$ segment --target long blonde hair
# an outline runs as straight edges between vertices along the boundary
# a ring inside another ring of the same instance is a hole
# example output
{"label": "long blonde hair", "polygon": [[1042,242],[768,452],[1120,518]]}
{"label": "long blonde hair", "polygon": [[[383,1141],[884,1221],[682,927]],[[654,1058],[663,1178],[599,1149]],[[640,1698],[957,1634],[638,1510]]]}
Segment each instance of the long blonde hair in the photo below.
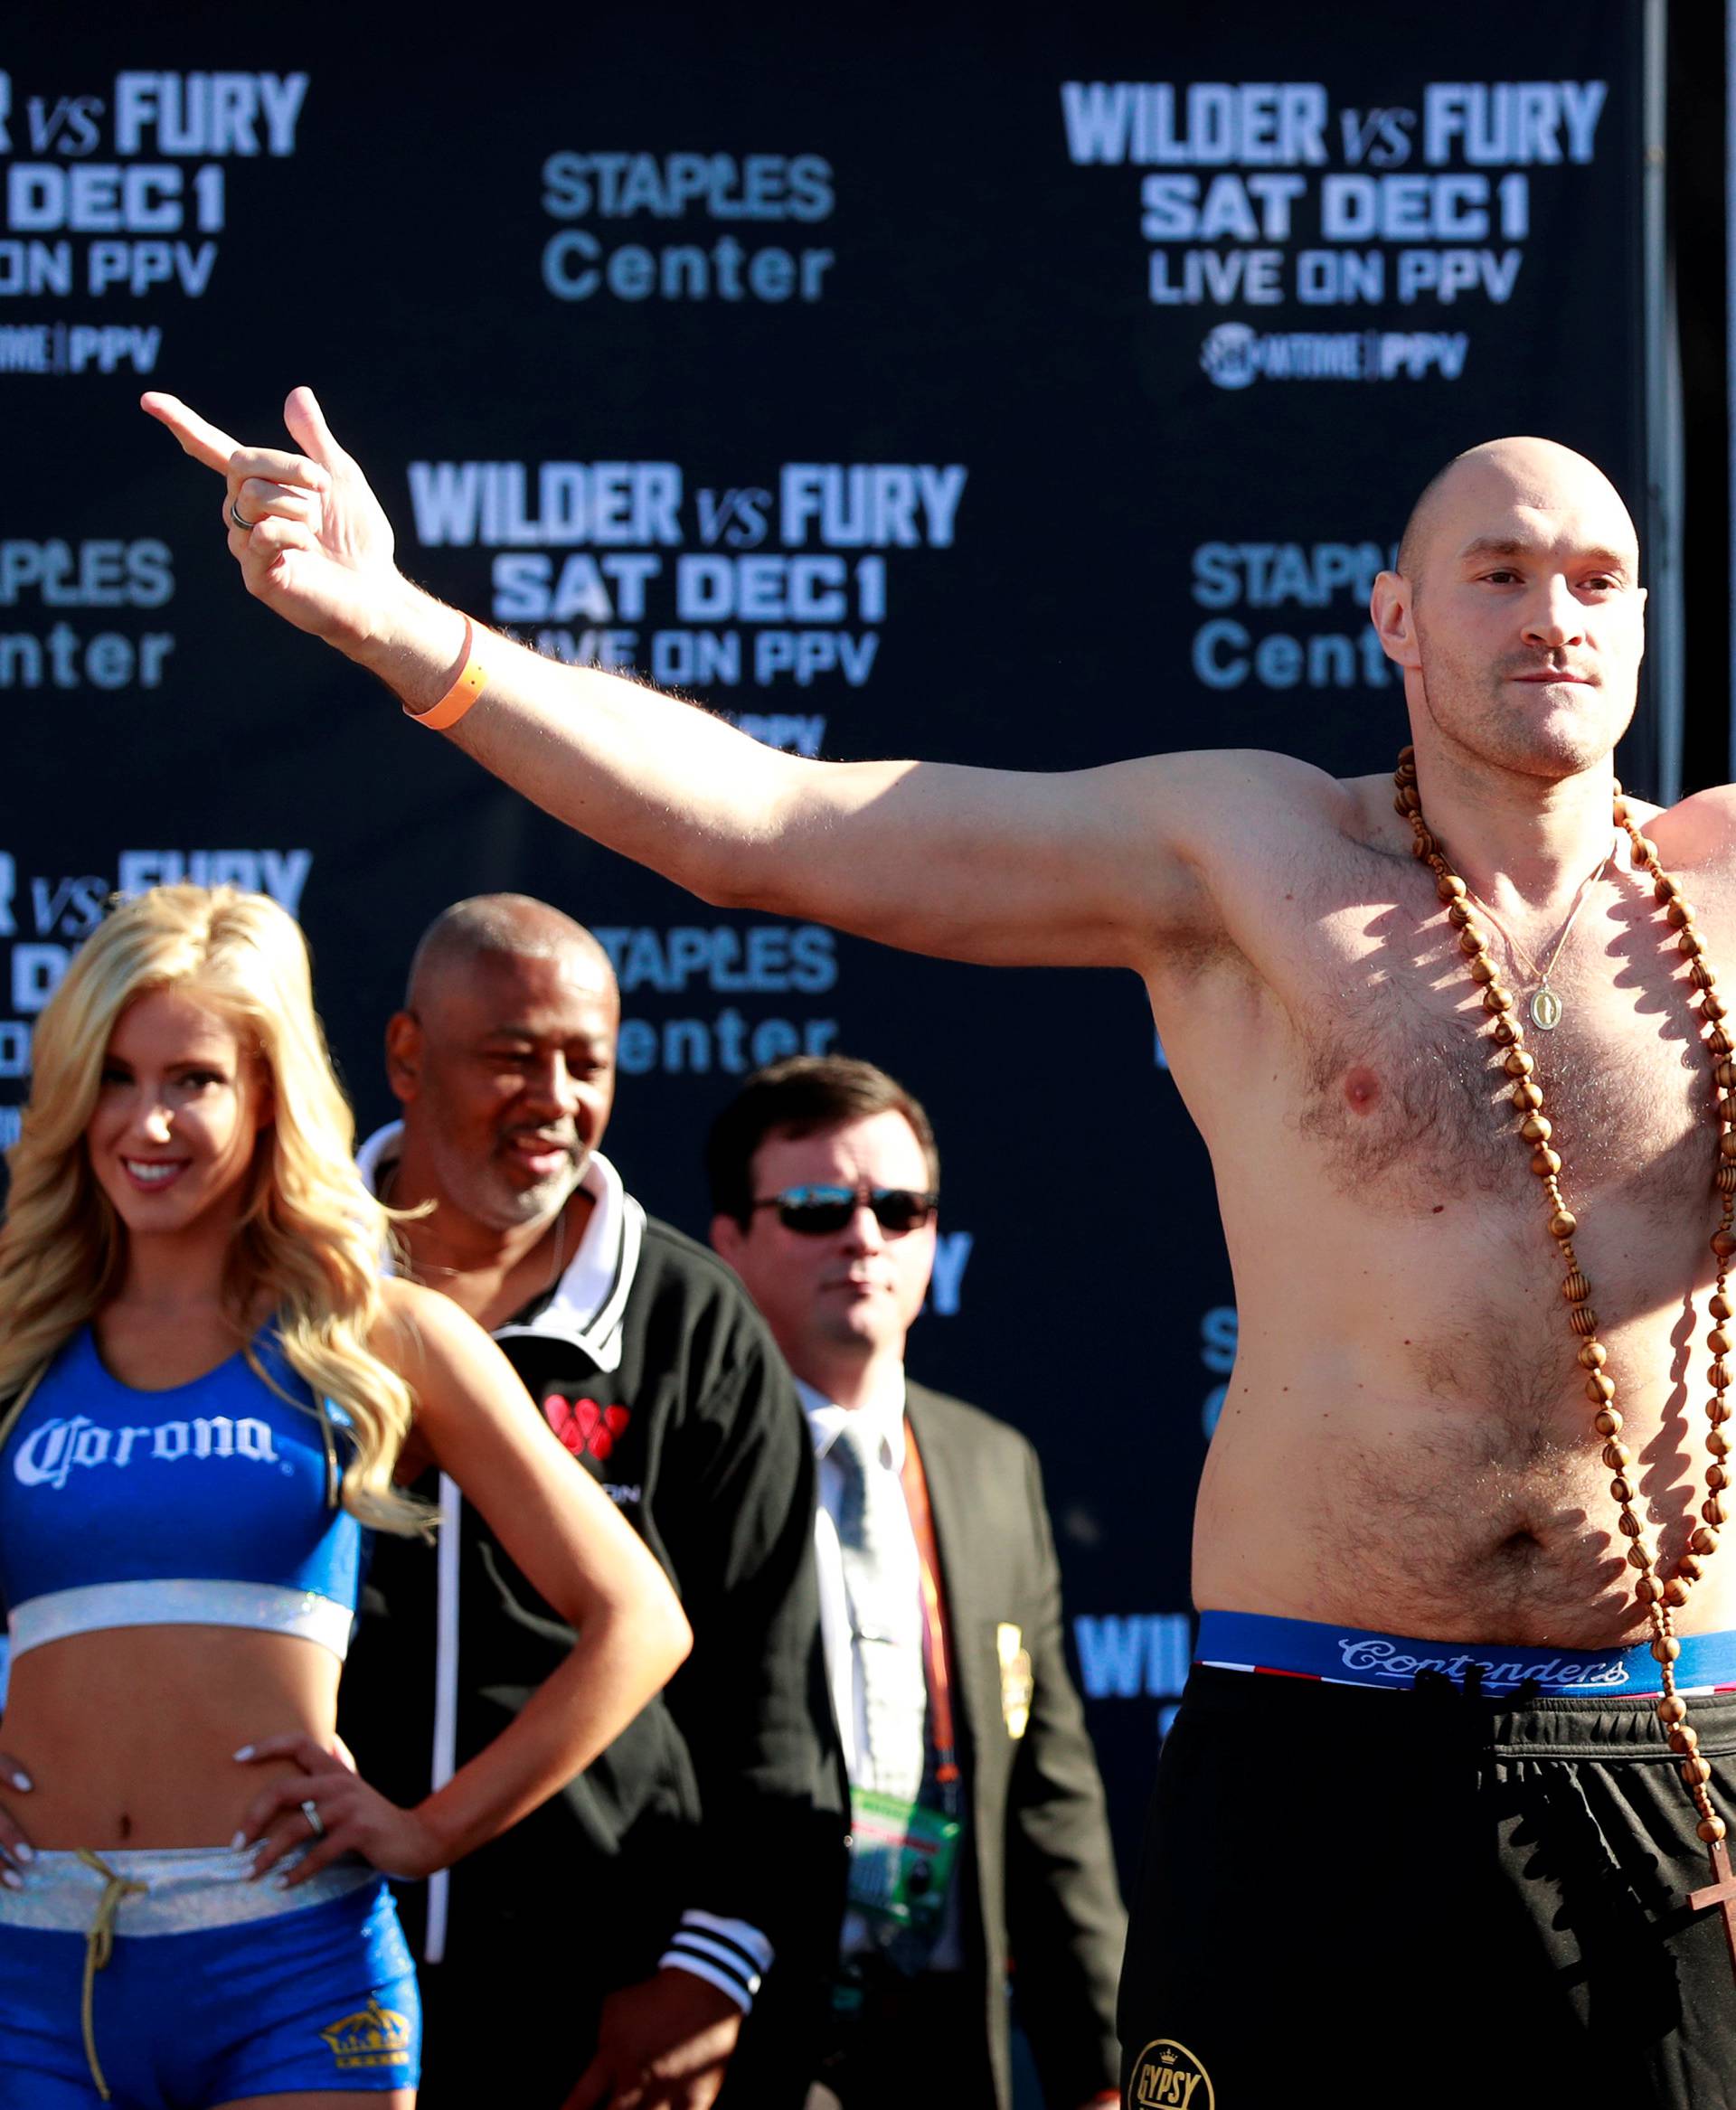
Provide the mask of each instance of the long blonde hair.
{"label": "long blonde hair", "polygon": [[343,1504],[363,1522],[402,1533],[424,1529],[425,1508],[394,1489],[392,1475],[414,1407],[406,1381],[368,1346],[383,1311],[379,1278],[392,1220],[354,1167],[354,1120],[335,1078],[313,1000],[307,949],[297,923],[270,900],[234,887],[161,886],[116,908],[83,946],[36,1023],[32,1093],[11,1153],[8,1220],[0,1233],[0,1401],[29,1386],[63,1342],[118,1290],[125,1262],[125,1228],[92,1173],[85,1144],[113,1030],[127,1006],[148,990],[170,986],[211,1005],[258,1054],[272,1081],[274,1116],[260,1135],[223,1271],[222,1302],[242,1342],[250,1340],[250,1316],[269,1294],[285,1359],[319,1400],[331,1399],[349,1416],[354,1447],[342,1478]]}

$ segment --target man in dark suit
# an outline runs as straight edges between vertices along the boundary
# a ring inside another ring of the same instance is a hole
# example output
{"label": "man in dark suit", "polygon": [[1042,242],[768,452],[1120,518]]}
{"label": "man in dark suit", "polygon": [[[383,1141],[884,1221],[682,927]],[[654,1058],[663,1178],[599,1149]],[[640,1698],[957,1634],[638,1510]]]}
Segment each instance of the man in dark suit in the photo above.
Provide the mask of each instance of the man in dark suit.
{"label": "man in dark suit", "polygon": [[1010,1976],[1052,2110],[1118,2102],[1114,1997],[1125,1931],[1099,1781],[1063,1652],[1060,1579],[1035,1454],[1022,1436],[976,1408],[906,1381],[904,1341],[926,1295],[934,1255],[939,1163],[929,1119],[912,1096],[873,1065],[842,1057],[800,1057],[757,1072],[714,1124],[709,1149],[713,1245],[741,1276],[796,1375],[820,1465],[816,1550],[826,1660],[850,1776],[853,1817],[852,1882],[827,2047],[810,2110],[1006,2110],[1011,2099],[1007,1989]]}

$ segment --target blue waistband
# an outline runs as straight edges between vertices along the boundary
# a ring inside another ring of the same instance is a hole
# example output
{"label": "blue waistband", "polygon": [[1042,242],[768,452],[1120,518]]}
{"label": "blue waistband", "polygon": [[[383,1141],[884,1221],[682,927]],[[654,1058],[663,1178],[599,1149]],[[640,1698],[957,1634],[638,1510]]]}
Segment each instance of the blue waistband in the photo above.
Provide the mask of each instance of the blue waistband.
{"label": "blue waistband", "polygon": [[[1381,1632],[1244,1613],[1209,1611],[1202,1614],[1194,1661],[1201,1665],[1387,1690],[1409,1690],[1421,1672],[1436,1673],[1494,1697],[1510,1694],[1529,1684],[1543,1695],[1645,1699],[1660,1691],[1659,1667],[1647,1644],[1597,1650],[1416,1639]],[[1683,1637],[1675,1671],[1676,1687],[1686,1695],[1736,1691],[1736,1631]]]}

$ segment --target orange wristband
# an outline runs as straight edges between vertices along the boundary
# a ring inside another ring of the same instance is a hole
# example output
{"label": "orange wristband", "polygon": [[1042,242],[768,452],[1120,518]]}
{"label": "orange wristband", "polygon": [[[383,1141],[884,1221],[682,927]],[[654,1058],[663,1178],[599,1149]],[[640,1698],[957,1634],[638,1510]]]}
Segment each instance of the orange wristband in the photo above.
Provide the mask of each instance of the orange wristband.
{"label": "orange wristband", "polygon": [[413,711],[406,705],[404,713],[429,730],[447,730],[458,722],[479,698],[486,683],[486,671],[475,652],[475,626],[467,616],[463,669],[454,684],[434,705],[423,711]]}

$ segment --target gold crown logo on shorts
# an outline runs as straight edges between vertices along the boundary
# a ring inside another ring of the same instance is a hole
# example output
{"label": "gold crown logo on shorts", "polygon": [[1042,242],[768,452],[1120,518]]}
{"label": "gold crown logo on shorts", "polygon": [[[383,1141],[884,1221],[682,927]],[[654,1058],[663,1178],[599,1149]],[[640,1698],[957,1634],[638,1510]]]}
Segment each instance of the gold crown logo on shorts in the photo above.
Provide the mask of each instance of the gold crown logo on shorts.
{"label": "gold crown logo on shorts", "polygon": [[337,2068],[344,2070],[395,2065],[408,2061],[413,2026],[407,2016],[382,2006],[372,1996],[365,2009],[323,2028],[318,2032],[333,2052]]}

